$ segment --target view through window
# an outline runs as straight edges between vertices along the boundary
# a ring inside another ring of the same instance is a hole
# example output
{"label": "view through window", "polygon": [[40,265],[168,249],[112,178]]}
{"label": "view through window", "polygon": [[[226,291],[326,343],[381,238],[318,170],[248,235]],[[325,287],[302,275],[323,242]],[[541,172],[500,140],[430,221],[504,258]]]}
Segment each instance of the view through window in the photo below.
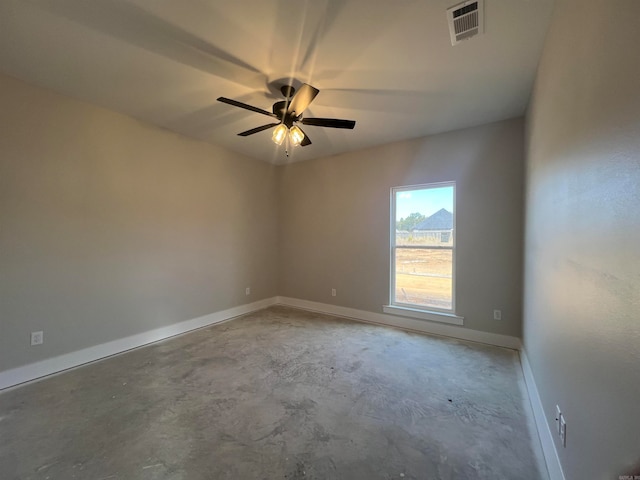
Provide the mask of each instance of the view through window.
{"label": "view through window", "polygon": [[391,304],[429,310],[441,310],[450,312],[454,310],[454,260],[455,238],[455,183],[440,183],[408,187],[392,188],[391,283]]}

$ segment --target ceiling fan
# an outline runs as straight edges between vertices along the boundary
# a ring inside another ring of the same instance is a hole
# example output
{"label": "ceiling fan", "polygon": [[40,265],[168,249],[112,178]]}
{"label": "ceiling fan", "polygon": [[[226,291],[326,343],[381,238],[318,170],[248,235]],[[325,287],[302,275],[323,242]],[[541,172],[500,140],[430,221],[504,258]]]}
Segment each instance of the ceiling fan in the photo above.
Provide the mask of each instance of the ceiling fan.
{"label": "ceiling fan", "polygon": [[287,138],[287,142],[294,146],[300,145],[304,147],[313,143],[297,124],[346,129],[354,129],[356,121],[350,120],[323,118],[303,118],[302,114],[318,94],[319,90],[307,84],[303,84],[297,92],[292,85],[283,85],[280,90],[285,99],[274,103],[271,112],[238,101],[219,96],[218,101],[265,115],[276,119],[279,121],[261,126],[239,133],[238,136],[247,136],[275,127],[272,138],[275,144],[281,145]]}

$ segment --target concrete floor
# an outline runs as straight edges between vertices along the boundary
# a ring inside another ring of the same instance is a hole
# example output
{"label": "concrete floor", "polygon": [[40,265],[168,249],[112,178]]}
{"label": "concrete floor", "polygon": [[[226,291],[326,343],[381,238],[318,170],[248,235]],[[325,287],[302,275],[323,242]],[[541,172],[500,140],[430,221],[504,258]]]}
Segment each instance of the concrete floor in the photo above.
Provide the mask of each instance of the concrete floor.
{"label": "concrete floor", "polygon": [[272,308],[118,356],[0,394],[0,476],[4,479],[352,479],[479,479],[547,479],[524,385],[516,351],[367,325],[283,307]]}

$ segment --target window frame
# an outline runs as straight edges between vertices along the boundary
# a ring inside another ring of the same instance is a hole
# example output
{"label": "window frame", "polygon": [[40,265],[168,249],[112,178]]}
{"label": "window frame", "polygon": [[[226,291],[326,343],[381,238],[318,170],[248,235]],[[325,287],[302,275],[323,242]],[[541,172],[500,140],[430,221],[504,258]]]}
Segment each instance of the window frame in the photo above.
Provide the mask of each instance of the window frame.
{"label": "window frame", "polygon": [[[390,193],[391,200],[390,217],[390,236],[389,251],[390,279],[389,304],[384,306],[383,310],[388,313],[422,319],[431,320],[459,325],[463,325],[463,318],[455,314],[456,308],[456,262],[457,236],[456,219],[457,215],[456,198],[456,181],[447,181],[413,185],[392,187]],[[423,190],[444,187],[453,187],[453,219],[452,246],[396,246],[396,227],[397,223],[396,212],[396,199],[398,193],[405,191]],[[396,251],[398,249],[451,250],[452,254],[452,280],[451,309],[441,308],[401,302],[396,301]]]}

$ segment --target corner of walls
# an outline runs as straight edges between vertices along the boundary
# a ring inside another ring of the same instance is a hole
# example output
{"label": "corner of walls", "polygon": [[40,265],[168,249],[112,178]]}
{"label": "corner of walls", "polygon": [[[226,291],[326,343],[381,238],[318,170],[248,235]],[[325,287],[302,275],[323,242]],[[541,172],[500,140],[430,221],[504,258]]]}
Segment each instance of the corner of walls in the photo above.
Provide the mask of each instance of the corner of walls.
{"label": "corner of walls", "polygon": [[284,202],[282,190],[283,179],[283,175],[286,165],[277,165],[276,168],[276,247],[274,253],[276,260],[276,291],[278,296],[283,288],[284,283],[282,263],[284,258],[283,233],[283,218],[282,211]]}

